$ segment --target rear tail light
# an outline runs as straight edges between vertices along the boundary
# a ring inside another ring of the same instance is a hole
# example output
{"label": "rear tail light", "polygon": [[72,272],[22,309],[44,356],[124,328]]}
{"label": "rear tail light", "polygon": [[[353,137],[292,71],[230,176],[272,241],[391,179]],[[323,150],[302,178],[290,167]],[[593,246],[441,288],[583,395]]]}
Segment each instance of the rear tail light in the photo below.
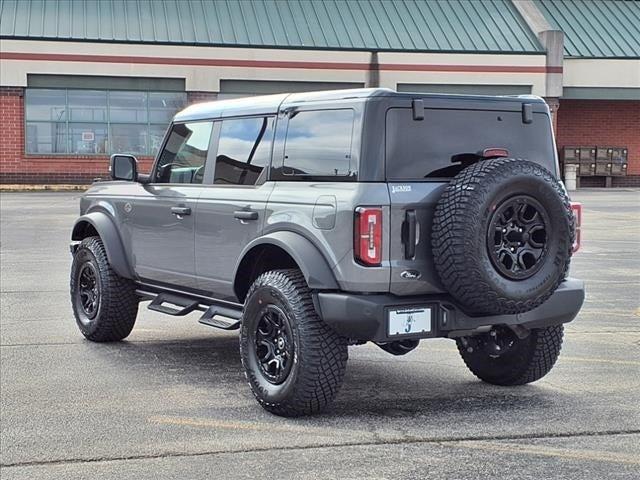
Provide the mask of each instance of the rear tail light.
{"label": "rear tail light", "polygon": [[575,202],[571,202],[571,210],[575,218],[576,232],[575,238],[573,246],[573,253],[577,252],[580,248],[581,240],[581,234],[582,212],[582,207],[581,203]]}
{"label": "rear tail light", "polygon": [[382,208],[378,207],[359,207],[355,209],[354,230],[354,252],[355,260],[366,266],[380,266],[382,258]]}

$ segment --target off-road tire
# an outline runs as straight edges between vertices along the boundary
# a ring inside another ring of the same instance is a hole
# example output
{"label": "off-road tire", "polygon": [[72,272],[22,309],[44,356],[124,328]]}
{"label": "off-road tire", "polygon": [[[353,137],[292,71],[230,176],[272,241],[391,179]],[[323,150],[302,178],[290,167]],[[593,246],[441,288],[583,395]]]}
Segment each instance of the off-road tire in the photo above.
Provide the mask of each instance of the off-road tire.
{"label": "off-road tire", "polygon": [[[76,322],[82,334],[88,339],[95,342],[110,342],[122,340],[128,336],[132,330],[137,316],[139,300],[135,292],[135,286],[133,282],[118,275],[111,267],[103,244],[99,236],[84,238],[75,252],[72,265],[70,281],[71,301]],[[97,280],[99,287],[99,301],[95,317],[89,319],[81,306],[78,291],[80,287],[79,277],[83,264],[90,262],[97,273]]]}
{"label": "off-road tire", "polygon": [[[277,415],[291,417],[314,414],[322,410],[333,401],[342,383],[348,357],[347,340],[340,336],[319,318],[315,310],[310,292],[302,273],[296,269],[269,271],[259,276],[252,285],[246,298],[240,335],[240,351],[245,374],[254,395],[263,408]],[[278,384],[271,383],[260,369],[256,346],[256,332],[261,313],[269,305],[274,305],[284,313],[290,327],[294,345],[293,364],[285,380]]]}
{"label": "off-road tire", "polygon": [[458,350],[464,362],[471,372],[482,381],[499,386],[511,386],[522,385],[536,381],[545,376],[553,367],[560,353],[563,339],[563,324],[539,329],[532,329],[530,333],[526,338],[518,340],[516,344],[506,353],[496,357],[492,357],[474,343],[461,339],[457,339]]}
{"label": "off-road tire", "polygon": [[[567,276],[575,234],[575,222],[565,190],[552,174],[540,165],[526,160],[507,158],[497,158],[478,162],[462,170],[447,186],[436,207],[432,228],[432,248],[435,268],[444,287],[467,313],[474,315],[492,315],[521,313],[534,309],[548,299]],[[523,195],[539,203],[547,217],[546,246],[538,268],[529,278],[515,280],[504,276],[492,262],[488,237],[488,231],[493,212],[509,200]]]}

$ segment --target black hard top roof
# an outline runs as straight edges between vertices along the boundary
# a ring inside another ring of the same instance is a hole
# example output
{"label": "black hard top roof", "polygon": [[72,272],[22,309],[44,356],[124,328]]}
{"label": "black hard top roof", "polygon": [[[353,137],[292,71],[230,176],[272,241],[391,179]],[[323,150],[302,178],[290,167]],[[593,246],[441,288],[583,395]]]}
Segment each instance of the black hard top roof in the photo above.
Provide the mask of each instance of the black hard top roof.
{"label": "black hard top roof", "polygon": [[534,95],[500,96],[472,95],[399,92],[387,88],[363,88],[359,89],[351,89],[268,95],[208,102],[191,105],[175,115],[174,121],[179,122],[243,115],[274,114],[284,107],[301,103],[321,101],[322,102],[355,99],[370,99],[378,97],[393,97],[405,99],[414,98],[424,98],[500,102],[545,103],[543,99]]}

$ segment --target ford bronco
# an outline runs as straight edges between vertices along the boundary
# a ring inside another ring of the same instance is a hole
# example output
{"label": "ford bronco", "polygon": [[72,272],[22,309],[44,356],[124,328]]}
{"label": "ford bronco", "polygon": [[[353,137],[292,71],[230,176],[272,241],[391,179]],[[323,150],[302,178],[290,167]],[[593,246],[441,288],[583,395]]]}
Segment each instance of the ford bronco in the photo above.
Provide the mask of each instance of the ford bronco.
{"label": "ford bronco", "polygon": [[393,355],[403,355],[417,347],[420,340],[439,337],[453,339],[465,364],[480,380],[497,385],[520,385],[538,380],[550,371],[560,352],[564,323],[574,320],[584,300],[584,283],[568,276],[570,258],[579,245],[580,205],[571,203],[560,180],[549,108],[541,98],[532,96],[476,96],[398,93],[384,88],[274,95],[193,105],[178,113],[169,127],[150,174],[139,173],[135,156],[112,155],[109,181],[96,181],[80,200],[80,215],[72,230],[71,300],[77,324],[84,337],[95,342],[120,341],[132,331],[140,302],[150,301],[147,308],[177,317],[201,310],[200,323],[223,329],[239,329],[241,361],[253,394],[266,410],[285,417],[319,412],[335,398],[344,377],[349,346],[372,342]]}

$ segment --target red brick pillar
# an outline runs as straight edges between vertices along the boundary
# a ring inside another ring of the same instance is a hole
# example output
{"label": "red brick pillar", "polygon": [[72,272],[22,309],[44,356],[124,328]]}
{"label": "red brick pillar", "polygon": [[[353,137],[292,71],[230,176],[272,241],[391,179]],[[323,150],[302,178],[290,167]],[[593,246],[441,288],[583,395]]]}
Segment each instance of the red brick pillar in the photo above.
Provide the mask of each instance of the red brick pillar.
{"label": "red brick pillar", "polygon": [[545,99],[549,107],[551,114],[552,123],[554,132],[557,136],[558,131],[557,130],[558,121],[557,120],[557,112],[560,107],[560,103],[558,98],[553,97],[549,97]]}
{"label": "red brick pillar", "polygon": [[21,87],[6,87],[2,86],[0,92],[0,184],[16,183],[20,172],[24,148],[24,121],[23,98],[24,89]]}
{"label": "red brick pillar", "polygon": [[217,99],[217,93],[212,92],[192,91],[188,91],[187,94],[187,102],[189,105],[204,102],[213,101]]}

